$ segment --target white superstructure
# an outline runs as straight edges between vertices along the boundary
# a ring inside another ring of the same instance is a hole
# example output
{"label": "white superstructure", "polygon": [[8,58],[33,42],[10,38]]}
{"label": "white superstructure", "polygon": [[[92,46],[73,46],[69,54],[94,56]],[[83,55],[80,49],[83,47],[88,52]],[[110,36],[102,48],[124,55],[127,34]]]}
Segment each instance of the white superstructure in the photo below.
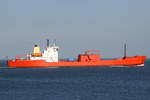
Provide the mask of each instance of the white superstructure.
{"label": "white superstructure", "polygon": [[48,62],[58,62],[58,51],[59,47],[54,45],[55,46],[50,46],[46,48],[47,49],[43,51],[45,52],[42,54],[42,59],[47,61]]}
{"label": "white superstructure", "polygon": [[[51,46],[49,46],[49,40],[47,40],[47,46],[46,51],[45,49],[41,56],[35,56],[34,52],[30,57],[30,60],[45,60],[47,62],[58,62],[58,53],[59,47],[55,45],[55,43]],[[35,47],[34,46],[34,48],[35,48]],[[40,49],[40,48],[39,47],[39,49]],[[38,50],[37,49],[37,51],[38,51]]]}

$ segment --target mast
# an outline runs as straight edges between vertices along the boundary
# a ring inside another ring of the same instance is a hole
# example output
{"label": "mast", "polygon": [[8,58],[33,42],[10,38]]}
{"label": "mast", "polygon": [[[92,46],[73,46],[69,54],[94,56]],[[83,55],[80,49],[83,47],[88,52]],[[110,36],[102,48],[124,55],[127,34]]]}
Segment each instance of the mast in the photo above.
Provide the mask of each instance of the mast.
{"label": "mast", "polygon": [[49,47],[49,39],[47,39],[47,47]]}
{"label": "mast", "polygon": [[124,58],[126,58],[127,53],[126,52],[127,48],[125,43],[124,46]]}

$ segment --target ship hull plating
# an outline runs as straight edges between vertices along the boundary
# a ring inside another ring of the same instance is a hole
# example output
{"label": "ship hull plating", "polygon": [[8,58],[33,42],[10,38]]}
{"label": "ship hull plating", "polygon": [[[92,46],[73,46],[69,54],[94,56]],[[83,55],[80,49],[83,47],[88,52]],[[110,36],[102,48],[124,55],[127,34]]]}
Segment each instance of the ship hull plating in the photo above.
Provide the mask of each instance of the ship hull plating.
{"label": "ship hull plating", "polygon": [[135,67],[141,65],[145,66],[144,65],[144,62],[146,58],[146,56],[137,56],[133,57],[128,57],[119,59],[107,60],[97,60],[93,61],[95,60],[91,61],[65,61],[51,62],[47,62],[44,60],[20,60],[22,59],[14,60],[8,60],[8,62],[7,62],[9,67],[13,68],[14,67],[105,67],[103,66],[108,67],[113,67],[111,66],[116,67],[114,66],[119,67],[119,66],[126,67]]}

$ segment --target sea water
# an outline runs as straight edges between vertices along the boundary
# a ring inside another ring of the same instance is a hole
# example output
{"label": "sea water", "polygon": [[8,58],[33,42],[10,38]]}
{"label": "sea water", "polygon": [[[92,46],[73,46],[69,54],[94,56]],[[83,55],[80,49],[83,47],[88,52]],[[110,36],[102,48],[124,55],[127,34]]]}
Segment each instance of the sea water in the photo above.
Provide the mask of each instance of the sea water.
{"label": "sea water", "polygon": [[146,60],[145,67],[127,68],[119,67],[108,67],[110,68],[102,67],[91,67],[81,68],[83,67],[77,68],[23,68],[8,68],[5,62],[6,61],[0,61],[0,100],[150,100],[150,60]]}

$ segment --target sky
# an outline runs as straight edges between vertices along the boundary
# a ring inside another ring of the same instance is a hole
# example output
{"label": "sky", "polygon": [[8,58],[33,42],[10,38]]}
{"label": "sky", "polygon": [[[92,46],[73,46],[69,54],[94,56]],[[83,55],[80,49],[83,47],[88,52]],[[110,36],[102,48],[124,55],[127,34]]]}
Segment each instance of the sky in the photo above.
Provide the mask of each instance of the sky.
{"label": "sky", "polygon": [[127,56],[144,55],[150,57],[150,21],[150,0],[0,0],[0,59],[6,56],[12,57],[18,55],[22,54],[31,53],[33,48],[34,44],[38,44],[43,51],[46,45],[46,39],[50,39],[51,44],[56,38],[57,44],[60,48],[60,58],[69,57],[75,57],[79,54],[86,50],[100,50],[100,54],[105,58],[123,57],[123,44],[126,43],[127,45]]}

